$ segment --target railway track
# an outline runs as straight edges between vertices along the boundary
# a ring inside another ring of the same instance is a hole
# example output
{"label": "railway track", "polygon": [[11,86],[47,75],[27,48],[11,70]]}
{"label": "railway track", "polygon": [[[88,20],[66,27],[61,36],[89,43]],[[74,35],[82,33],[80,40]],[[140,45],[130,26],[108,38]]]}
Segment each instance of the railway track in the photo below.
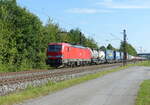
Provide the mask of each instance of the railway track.
{"label": "railway track", "polygon": [[119,63],[115,63],[117,64],[105,64],[101,65],[87,66],[83,67],[71,68],[53,69],[55,70],[38,70],[28,71],[18,72],[4,73],[0,73],[0,86],[5,85],[19,83],[30,81],[39,80],[47,78],[52,78],[65,75],[68,75],[80,73],[88,71],[97,70],[104,70],[104,68],[115,67],[121,66],[123,64]]}

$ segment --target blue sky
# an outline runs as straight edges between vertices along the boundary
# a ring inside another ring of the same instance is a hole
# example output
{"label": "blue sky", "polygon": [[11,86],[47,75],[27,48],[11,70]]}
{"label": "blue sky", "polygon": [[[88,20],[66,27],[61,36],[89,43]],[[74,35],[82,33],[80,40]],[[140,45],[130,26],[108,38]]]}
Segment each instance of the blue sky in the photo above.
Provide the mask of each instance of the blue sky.
{"label": "blue sky", "polygon": [[122,33],[123,29],[126,29],[127,31],[128,38],[128,42],[132,44],[137,50],[139,53],[139,51],[146,52],[150,52],[150,45],[149,47],[150,41],[150,0],[18,0],[18,4],[23,7],[25,7],[31,12],[37,15],[41,20],[44,24],[45,24],[49,17],[50,17],[63,28],[67,30],[74,28],[79,28],[89,37],[91,37],[95,39],[98,44],[107,46],[106,45],[110,42],[114,47],[118,48],[120,44],[120,38],[121,40],[123,36]]}

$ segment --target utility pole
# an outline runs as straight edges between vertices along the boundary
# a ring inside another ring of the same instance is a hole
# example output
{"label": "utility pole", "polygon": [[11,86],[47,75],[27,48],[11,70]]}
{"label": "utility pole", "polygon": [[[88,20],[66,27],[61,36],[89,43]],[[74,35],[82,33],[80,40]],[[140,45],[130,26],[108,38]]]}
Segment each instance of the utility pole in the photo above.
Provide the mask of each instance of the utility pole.
{"label": "utility pole", "polygon": [[124,67],[127,63],[127,45],[126,47],[127,43],[127,37],[126,30],[123,30],[123,39],[124,49],[123,54],[124,52],[123,61],[123,62]]}
{"label": "utility pole", "polygon": [[80,31],[80,45],[82,45],[82,33]]}

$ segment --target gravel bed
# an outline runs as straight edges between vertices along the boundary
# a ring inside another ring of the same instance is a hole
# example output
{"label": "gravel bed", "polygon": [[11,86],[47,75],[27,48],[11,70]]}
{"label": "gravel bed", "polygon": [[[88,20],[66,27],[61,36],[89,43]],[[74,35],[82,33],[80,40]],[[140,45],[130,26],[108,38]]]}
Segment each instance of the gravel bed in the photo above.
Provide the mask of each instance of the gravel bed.
{"label": "gravel bed", "polygon": [[[89,70],[84,70],[85,69],[88,67],[84,67],[84,68],[83,71],[81,72],[64,74],[61,75],[48,77],[40,79],[37,78],[37,79],[29,81],[24,81],[20,82],[22,81],[12,84],[8,84],[10,83],[2,85],[1,83],[0,88],[0,96],[9,94],[10,93],[18,91],[25,89],[29,86],[34,86],[34,87],[43,85],[49,82],[49,81],[56,82],[67,80],[83,76],[90,74],[93,74],[101,71],[108,70],[119,67],[120,66],[111,66],[113,67],[98,68],[100,69],[93,68],[92,70],[88,69]],[[50,71],[46,72],[41,72],[37,75],[42,74],[44,75],[48,73],[52,73],[56,72],[56,71]],[[32,73],[30,74],[23,74],[28,76],[30,76],[28,75],[32,76],[36,74]],[[57,69],[57,73],[59,72],[61,73],[62,71],[60,70],[58,70]],[[13,77],[12,75],[11,79]],[[76,69],[78,68],[73,68]],[[63,71],[64,72],[67,70]]]}

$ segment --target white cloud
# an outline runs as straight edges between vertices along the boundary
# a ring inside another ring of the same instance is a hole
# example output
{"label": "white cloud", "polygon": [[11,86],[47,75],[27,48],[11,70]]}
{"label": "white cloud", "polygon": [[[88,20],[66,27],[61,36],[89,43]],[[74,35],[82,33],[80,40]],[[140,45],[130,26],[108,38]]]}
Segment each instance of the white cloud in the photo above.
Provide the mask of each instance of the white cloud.
{"label": "white cloud", "polygon": [[119,4],[121,5],[113,5],[108,8],[110,8],[123,9],[149,9],[150,7],[150,6],[145,6],[133,5],[123,5]]}
{"label": "white cloud", "polygon": [[116,2],[112,0],[104,0],[103,2],[99,2],[95,4],[105,7],[106,8],[122,9],[150,9],[150,4],[145,2],[140,2],[142,3],[138,2],[136,1],[138,0],[130,0],[130,3],[129,1],[127,2]]}
{"label": "white cloud", "polygon": [[104,2],[113,2],[113,0],[104,0]]}
{"label": "white cloud", "polygon": [[72,9],[66,10],[66,12],[70,13],[83,14],[90,14],[103,13],[109,13],[113,11],[107,10],[94,9],[86,8],[74,8]]}

